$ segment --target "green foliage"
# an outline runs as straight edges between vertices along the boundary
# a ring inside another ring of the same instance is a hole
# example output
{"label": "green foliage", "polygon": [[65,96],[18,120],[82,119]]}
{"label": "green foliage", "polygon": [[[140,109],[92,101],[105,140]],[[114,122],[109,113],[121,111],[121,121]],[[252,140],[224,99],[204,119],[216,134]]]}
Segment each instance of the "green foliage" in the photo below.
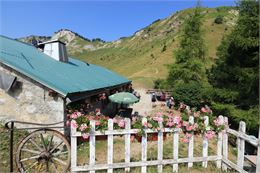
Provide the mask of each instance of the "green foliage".
{"label": "green foliage", "polygon": [[186,62],[181,63],[172,65],[172,66],[169,71],[168,78],[168,80],[169,84],[173,86],[177,81],[177,83],[181,81],[185,83],[192,81],[205,80],[205,68],[203,67],[203,63],[199,60],[198,60],[194,59],[196,60],[190,60]]}
{"label": "green foliage", "polygon": [[223,17],[219,15],[219,16],[216,17],[214,21],[214,23],[218,24],[222,24],[223,22]]}
{"label": "green foliage", "polygon": [[205,60],[205,53],[206,51],[204,41],[202,37],[202,19],[201,10],[198,6],[194,11],[192,15],[186,20],[184,25],[183,32],[180,42],[180,47],[175,53],[176,59],[176,63],[170,66],[168,77],[168,81],[169,85],[174,87],[177,82],[178,84],[185,83],[192,81],[202,81],[206,79],[205,72],[205,67],[202,62]]}
{"label": "green foliage", "polygon": [[[222,98],[226,97],[222,101],[218,99],[216,101],[224,103],[228,101],[241,106],[241,107],[254,105],[258,105],[259,97],[259,59],[258,61],[259,53],[259,14],[258,1],[239,1],[239,11],[240,9],[237,25],[234,29],[228,36],[224,38],[221,44],[218,49],[217,54],[219,58],[216,64],[212,69],[209,78],[210,83],[215,87],[222,91],[217,91],[217,93],[224,92],[226,95]],[[233,93],[229,94],[224,91],[232,91]]]}
{"label": "green foliage", "polygon": [[215,113],[224,115],[229,117],[230,122],[234,128],[238,128],[239,122],[241,121],[245,121],[247,126],[248,132],[256,135],[257,133],[259,122],[259,109],[258,105],[259,101],[259,58],[259,6],[258,8],[259,1],[253,0],[248,1],[244,0],[239,2],[239,15],[236,27],[222,40],[221,44],[218,48],[217,53],[218,59],[215,66],[213,66],[209,75],[209,81],[216,89],[214,90],[213,99],[216,103],[213,103],[213,110]]}
{"label": "green foliage", "polygon": [[204,41],[202,37],[202,28],[201,30],[202,25],[202,21],[201,8],[197,7],[194,12],[185,22],[183,30],[183,35],[181,36],[180,47],[176,52],[176,62],[179,63],[186,62],[189,60],[193,59],[197,59],[204,60],[205,58],[205,46]]}
{"label": "green foliage", "polygon": [[239,93],[238,92],[227,89],[219,89],[217,88],[213,90],[212,95],[212,99],[215,101],[225,103],[233,103],[237,98]]}
{"label": "green foliage", "polygon": [[163,79],[155,79],[157,80],[153,81],[154,87],[154,89],[162,89],[167,87],[167,84],[165,80]]}
{"label": "green foliage", "polygon": [[239,109],[233,105],[229,104],[213,103],[212,106],[213,112],[217,115],[223,115],[228,117],[229,119],[229,124],[231,124],[231,128],[238,129],[240,120],[245,122],[247,127],[246,128],[248,133],[251,134],[257,135],[258,131],[259,121],[259,107],[257,106],[253,107],[248,110],[245,110]]}
{"label": "green foliage", "polygon": [[200,107],[211,102],[211,90],[210,86],[202,85],[201,83],[194,81],[193,82],[185,83],[176,85],[172,94],[175,99],[175,101],[179,102],[183,102],[188,105],[192,107]]}
{"label": "green foliage", "polygon": [[167,46],[165,44],[162,48],[161,52],[163,52],[167,50]]}

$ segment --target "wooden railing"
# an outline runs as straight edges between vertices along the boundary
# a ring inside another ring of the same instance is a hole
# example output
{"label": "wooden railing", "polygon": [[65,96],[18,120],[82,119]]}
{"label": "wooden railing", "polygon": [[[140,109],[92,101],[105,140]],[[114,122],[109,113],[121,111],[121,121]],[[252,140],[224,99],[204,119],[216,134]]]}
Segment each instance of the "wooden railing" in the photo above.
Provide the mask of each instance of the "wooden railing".
{"label": "wooden railing", "polygon": [[[245,123],[241,121],[239,131],[228,129],[226,133],[222,133],[217,134],[217,154],[209,156],[208,153],[208,140],[203,137],[203,142],[202,157],[194,157],[193,153],[194,149],[194,136],[191,137],[188,144],[188,158],[179,158],[179,136],[180,132],[179,128],[173,129],[166,128],[162,131],[158,131],[157,156],[157,160],[147,161],[147,134],[157,132],[153,130],[147,129],[142,137],[141,144],[142,151],[141,152],[141,161],[130,162],[131,148],[131,134],[135,134],[139,131],[136,129],[131,129],[131,121],[127,117],[125,120],[125,129],[119,130],[113,130],[113,119],[108,119],[108,130],[104,132],[95,131],[95,121],[91,121],[92,131],[91,129],[89,140],[89,164],[81,166],[77,166],[77,138],[82,136],[81,132],[77,132],[75,128],[71,128],[71,172],[86,171],[93,173],[97,170],[107,170],[108,173],[112,173],[113,169],[124,168],[126,172],[129,172],[132,167],[141,167],[141,173],[147,173],[147,166],[157,166],[157,172],[159,173],[163,172],[163,165],[172,165],[173,172],[178,172],[179,163],[187,163],[189,168],[191,168],[195,162],[202,162],[202,166],[206,168],[208,164],[208,161],[213,161],[216,163],[216,167],[225,170],[232,168],[239,172],[247,172],[243,169],[245,140],[258,148],[258,158],[256,166],[256,172],[260,173],[260,152],[259,139],[256,140],[245,134]],[[101,135],[107,135],[107,164],[96,164],[96,146],[96,137]],[[113,163],[113,145],[114,135],[123,135],[125,139],[124,153],[125,157],[124,162],[118,163]],[[228,158],[228,135],[230,134],[237,136],[238,140],[238,157],[237,163],[231,162]],[[163,159],[163,132],[173,133],[173,154],[172,159]],[[220,116],[220,120],[227,123],[228,119],[225,117]],[[208,117],[205,117],[205,126],[208,126]],[[190,120],[189,118],[190,123],[194,123],[194,119],[191,115]],[[159,123],[160,127],[162,128],[162,123]],[[147,121],[145,117],[142,121]]]}

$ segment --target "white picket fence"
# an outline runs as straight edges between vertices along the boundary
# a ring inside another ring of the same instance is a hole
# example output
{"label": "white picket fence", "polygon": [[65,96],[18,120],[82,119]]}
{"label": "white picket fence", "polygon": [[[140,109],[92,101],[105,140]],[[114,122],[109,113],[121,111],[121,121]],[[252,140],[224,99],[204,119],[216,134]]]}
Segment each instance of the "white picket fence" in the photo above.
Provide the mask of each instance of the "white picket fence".
{"label": "white picket fence", "polygon": [[[163,173],[163,165],[172,165],[173,172],[178,172],[178,164],[183,163],[187,163],[189,168],[191,168],[195,162],[202,162],[202,166],[206,168],[209,161],[215,161],[217,168],[221,168],[225,170],[232,168],[239,172],[247,172],[243,170],[245,141],[250,143],[258,148],[257,165],[256,172],[260,173],[260,148],[259,139],[256,140],[245,134],[245,123],[241,121],[239,131],[228,129],[226,133],[221,133],[217,134],[217,154],[209,156],[208,153],[208,142],[206,138],[203,139],[202,157],[194,157],[193,153],[194,147],[194,136],[191,137],[188,144],[188,158],[179,158],[179,129],[174,129],[164,128],[164,130],[158,132],[158,137],[157,160],[147,160],[147,134],[157,132],[149,129],[147,129],[142,137],[141,146],[142,150],[141,155],[141,161],[130,162],[131,142],[131,134],[136,134],[138,129],[131,129],[131,121],[127,117],[125,120],[125,129],[119,130],[113,130],[113,119],[108,119],[108,130],[104,132],[95,131],[95,121],[91,121],[92,130],[89,139],[89,164],[81,166],[77,166],[77,138],[82,136],[81,132],[77,132],[75,128],[71,128],[71,172],[86,171],[93,173],[98,170],[107,170],[108,173],[112,173],[113,169],[124,168],[126,172],[130,172],[130,169],[134,167],[141,167],[141,173],[147,173],[147,166],[157,166],[157,173]],[[124,135],[125,141],[125,145],[124,150],[125,154],[125,158],[124,162],[118,163],[113,163],[113,135]],[[95,146],[96,142],[96,137],[101,135],[107,135],[107,164],[96,164],[96,150]],[[173,155],[172,159],[163,159],[163,132],[169,133],[173,133]],[[228,159],[228,138],[229,134],[237,136],[238,150],[237,164],[232,162]],[[220,116],[220,121],[228,123],[228,119],[226,117]],[[208,117],[205,117],[204,125],[208,126]],[[191,116],[189,120],[192,124],[194,122],[194,118]],[[147,121],[145,117],[142,121]],[[162,127],[162,123],[158,124]]]}

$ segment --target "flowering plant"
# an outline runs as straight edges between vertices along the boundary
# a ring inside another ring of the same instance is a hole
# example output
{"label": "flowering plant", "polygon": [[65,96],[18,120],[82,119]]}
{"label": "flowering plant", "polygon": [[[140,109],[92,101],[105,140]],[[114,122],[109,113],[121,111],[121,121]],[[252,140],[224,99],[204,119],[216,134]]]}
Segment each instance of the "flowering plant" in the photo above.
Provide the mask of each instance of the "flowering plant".
{"label": "flowering plant", "polygon": [[136,133],[140,136],[145,134],[145,129],[160,130],[159,125],[158,121],[159,122],[161,122],[164,120],[160,117],[146,117],[147,119],[147,121],[142,121],[144,120],[140,117],[133,117],[132,120],[132,128],[137,129],[138,129],[138,133]]}
{"label": "flowering plant", "polygon": [[[222,132],[229,126],[223,122],[219,117],[215,118],[211,116],[212,112],[208,112],[206,108],[203,108],[199,111],[194,110],[189,112],[189,114],[185,114],[181,115],[170,112],[162,113],[164,112],[159,112],[153,116],[147,116],[145,121],[142,117],[132,117],[131,128],[137,130],[137,135],[140,136],[144,135],[146,129],[151,129],[157,131],[164,130],[160,126],[160,122],[164,128],[172,128],[170,129],[179,128],[184,133],[184,137],[183,142],[189,142],[189,139],[194,135],[192,134],[199,135],[203,135],[207,139],[213,138],[216,134]],[[95,130],[103,132],[108,129],[108,123],[109,117],[102,115],[88,114],[90,115],[84,115],[79,112],[75,112],[67,116],[69,120],[66,125],[70,125],[78,131],[81,132],[84,139],[87,139],[92,128],[90,122],[91,120],[95,120]],[[113,117],[113,123],[114,129],[125,129],[125,122],[124,118],[120,117]],[[209,125],[205,127],[205,116],[209,117]],[[194,123],[187,121],[192,114],[194,118]]]}
{"label": "flowering plant", "polygon": [[[108,128],[108,121],[109,117],[102,115],[93,115],[95,114],[83,115],[82,113],[78,112],[71,113],[73,114],[68,115],[68,119],[69,119],[66,124],[72,126],[70,127],[76,128],[76,130],[82,133],[82,137],[85,139],[87,139],[92,128],[91,124],[90,123],[91,120],[95,120],[95,130],[98,131],[105,132]],[[124,128],[125,124],[125,122],[123,118],[119,117],[116,117],[113,119],[114,129],[120,129]]]}

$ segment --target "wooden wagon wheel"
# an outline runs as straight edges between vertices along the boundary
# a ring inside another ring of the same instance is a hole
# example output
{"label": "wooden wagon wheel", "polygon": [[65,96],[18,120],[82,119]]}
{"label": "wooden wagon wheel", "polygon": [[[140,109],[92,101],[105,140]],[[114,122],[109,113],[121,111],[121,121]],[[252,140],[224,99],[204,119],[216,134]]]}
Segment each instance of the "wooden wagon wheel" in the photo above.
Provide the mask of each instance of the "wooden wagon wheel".
{"label": "wooden wagon wheel", "polygon": [[66,138],[60,132],[50,129],[41,129],[33,132],[23,139],[18,146],[16,154],[16,163],[19,171],[22,172],[61,172],[65,172],[69,169],[70,165],[70,145]]}

